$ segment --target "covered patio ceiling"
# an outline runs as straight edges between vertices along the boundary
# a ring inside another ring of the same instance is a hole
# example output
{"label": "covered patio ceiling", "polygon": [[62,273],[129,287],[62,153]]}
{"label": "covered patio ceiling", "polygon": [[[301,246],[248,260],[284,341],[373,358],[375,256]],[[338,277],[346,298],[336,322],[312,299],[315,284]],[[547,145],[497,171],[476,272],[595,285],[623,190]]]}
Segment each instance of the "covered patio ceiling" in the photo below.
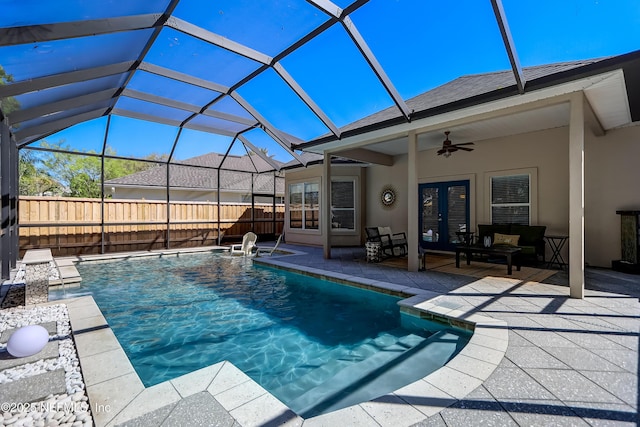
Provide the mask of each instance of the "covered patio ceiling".
{"label": "covered patio ceiling", "polygon": [[[622,54],[640,48],[640,36],[621,35],[612,51],[585,44],[581,37],[613,37],[605,24],[590,21],[596,16],[603,20],[614,19],[618,28],[636,26],[640,12],[633,2],[612,8],[576,1],[558,6],[554,1],[489,0],[460,4],[414,0],[335,0],[222,1],[186,0],[102,1],[64,0],[54,3],[29,0],[20,2],[3,2],[0,23],[0,65],[10,78],[0,79],[0,106],[19,148],[38,148],[44,139],[62,138],[70,145],[64,149],[76,152],[92,150],[104,154],[107,146],[119,148],[117,157],[138,158],[158,150],[170,163],[209,152],[255,152],[266,161],[265,170],[278,170],[288,161],[306,164],[300,150],[317,151],[348,147],[373,121],[419,127],[429,104],[411,102],[419,96],[434,96],[434,89],[461,76],[508,70],[498,90],[494,85],[482,93],[461,92],[460,99],[479,100],[497,90],[504,96],[527,95],[540,77],[527,74],[527,68],[546,63]],[[515,116],[463,123],[451,129],[458,143],[565,124],[569,113],[561,104],[518,112]],[[633,120],[624,88],[625,77],[609,66],[607,81],[588,80],[584,88],[593,107],[595,125],[605,130]],[[392,156],[406,151],[406,145],[398,142],[405,129],[390,131],[368,148]],[[429,125],[420,136],[420,149],[432,148],[442,143],[442,130]],[[85,146],[71,129],[92,126],[95,144]],[[563,47],[565,54],[542,55],[552,43]],[[160,124],[145,133],[139,122]],[[133,144],[121,135],[135,128]],[[156,135],[170,135],[161,143]]]}

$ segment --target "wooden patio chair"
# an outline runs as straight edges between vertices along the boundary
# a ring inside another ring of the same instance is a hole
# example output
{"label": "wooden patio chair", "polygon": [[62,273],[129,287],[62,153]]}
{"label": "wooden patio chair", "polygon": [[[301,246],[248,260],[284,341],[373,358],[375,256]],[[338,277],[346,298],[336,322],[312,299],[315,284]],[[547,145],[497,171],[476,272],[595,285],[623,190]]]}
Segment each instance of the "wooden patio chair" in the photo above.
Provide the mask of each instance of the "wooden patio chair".
{"label": "wooden patio chair", "polygon": [[404,256],[407,252],[407,244],[406,235],[404,232],[400,233],[392,233],[388,227],[383,228],[386,233],[380,233],[380,227],[366,227],[365,230],[368,242],[379,242],[381,245],[381,249],[384,255],[389,256],[397,256],[394,249],[398,248],[399,252],[399,256]]}

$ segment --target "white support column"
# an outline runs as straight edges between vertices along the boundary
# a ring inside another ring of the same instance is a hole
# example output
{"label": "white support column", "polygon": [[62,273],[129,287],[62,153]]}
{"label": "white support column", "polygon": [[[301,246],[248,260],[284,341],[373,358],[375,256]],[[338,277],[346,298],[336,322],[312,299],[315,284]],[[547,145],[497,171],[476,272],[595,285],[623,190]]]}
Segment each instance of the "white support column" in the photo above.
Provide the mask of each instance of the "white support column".
{"label": "white support column", "polygon": [[325,151],[324,155],[322,181],[320,219],[320,226],[322,235],[324,259],[330,259],[331,257],[331,195],[331,155]]}
{"label": "white support column", "polygon": [[419,234],[418,225],[419,218],[418,217],[419,212],[418,193],[418,164],[417,136],[415,132],[410,132],[408,136],[408,147],[407,204],[408,209],[407,213],[408,217],[407,235],[408,251],[408,270],[413,272],[418,271],[419,267],[418,247],[419,243],[418,238]]}
{"label": "white support column", "polygon": [[570,296],[574,298],[584,298],[584,263],[585,259],[584,254],[584,125],[584,97],[581,93],[571,97],[570,105],[569,142],[569,274]]}

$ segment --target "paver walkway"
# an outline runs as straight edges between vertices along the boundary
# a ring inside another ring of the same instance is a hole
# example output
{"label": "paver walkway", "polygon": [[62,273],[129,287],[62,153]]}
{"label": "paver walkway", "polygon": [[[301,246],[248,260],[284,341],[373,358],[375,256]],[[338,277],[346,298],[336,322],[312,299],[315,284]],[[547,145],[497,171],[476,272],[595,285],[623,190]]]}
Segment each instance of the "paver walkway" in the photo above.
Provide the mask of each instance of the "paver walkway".
{"label": "paver walkway", "polygon": [[359,248],[333,248],[332,259],[324,260],[320,248],[296,248],[312,254],[288,256],[285,261],[293,264],[401,284],[442,293],[438,301],[472,314],[478,313],[506,321],[509,329],[509,343],[505,358],[490,378],[465,398],[418,425],[425,426],[448,426],[527,425],[546,426],[555,425],[636,426],[639,420],[638,409],[640,396],[638,374],[640,338],[640,276],[628,275],[604,269],[586,269],[587,289],[583,300],[568,298],[567,273],[562,271],[540,283],[501,277],[476,278],[433,272],[410,272],[363,262],[366,254]]}

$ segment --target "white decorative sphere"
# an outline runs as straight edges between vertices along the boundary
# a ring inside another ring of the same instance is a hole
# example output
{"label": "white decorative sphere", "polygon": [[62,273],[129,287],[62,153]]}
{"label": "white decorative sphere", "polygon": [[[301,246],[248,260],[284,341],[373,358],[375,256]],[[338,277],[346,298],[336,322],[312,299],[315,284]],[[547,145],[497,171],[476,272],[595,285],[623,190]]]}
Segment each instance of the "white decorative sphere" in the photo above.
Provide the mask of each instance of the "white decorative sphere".
{"label": "white decorative sphere", "polygon": [[33,355],[41,351],[47,343],[49,339],[49,333],[45,328],[39,325],[31,325],[29,326],[21,327],[11,335],[7,343],[7,350],[13,357],[25,357]]}

